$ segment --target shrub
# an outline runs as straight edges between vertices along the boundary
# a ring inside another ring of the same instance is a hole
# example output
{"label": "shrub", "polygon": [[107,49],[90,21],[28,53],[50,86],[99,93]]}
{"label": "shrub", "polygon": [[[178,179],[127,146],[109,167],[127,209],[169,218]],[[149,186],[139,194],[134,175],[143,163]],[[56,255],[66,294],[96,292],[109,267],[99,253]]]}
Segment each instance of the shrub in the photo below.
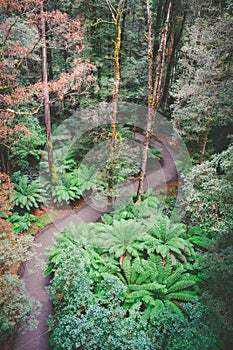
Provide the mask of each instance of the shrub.
{"label": "shrub", "polygon": [[51,342],[55,350],[64,349],[95,350],[110,349],[116,350],[120,349],[125,350],[137,349],[148,350],[194,350],[200,349],[209,350],[221,350],[208,320],[204,307],[197,303],[191,304],[184,304],[185,315],[178,315],[169,309],[160,310],[149,323],[141,318],[140,304],[136,303],[132,309],[126,310],[122,307],[126,286],[115,276],[106,274],[100,283],[97,295],[95,285],[89,275],[91,261],[87,257],[83,248],[79,248],[71,243],[67,248],[62,250],[56,260],[57,269],[50,287],[51,298],[55,307],[55,311],[49,322],[52,332]]}
{"label": "shrub", "polygon": [[60,203],[64,202],[68,203],[73,200],[80,198],[82,192],[80,189],[77,172],[73,171],[72,173],[65,173],[62,175],[60,183],[57,184],[52,187],[52,191],[53,201],[56,202]]}
{"label": "shrub", "polygon": [[19,213],[15,212],[8,218],[8,221],[12,223],[13,224],[12,228],[14,233],[20,233],[25,231],[28,230],[32,223],[36,221],[36,217],[26,212],[24,215],[20,215]]}
{"label": "shrub", "polygon": [[41,186],[38,180],[34,180],[30,183],[27,175],[23,175],[20,179],[18,183],[14,183],[14,202],[15,206],[18,206],[23,209],[30,211],[31,208],[38,208],[40,204],[41,203],[42,203],[46,194],[45,190],[41,188]]}

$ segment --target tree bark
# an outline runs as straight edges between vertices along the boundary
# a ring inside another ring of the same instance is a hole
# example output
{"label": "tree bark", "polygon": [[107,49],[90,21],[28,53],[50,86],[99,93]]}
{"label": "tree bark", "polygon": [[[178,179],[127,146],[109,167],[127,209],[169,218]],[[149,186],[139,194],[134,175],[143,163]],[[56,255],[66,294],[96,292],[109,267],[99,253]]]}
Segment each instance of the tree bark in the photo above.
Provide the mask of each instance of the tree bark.
{"label": "tree bark", "polygon": [[208,142],[209,131],[207,130],[204,135],[203,141],[201,146],[200,155],[200,161],[201,163],[203,159],[205,154],[207,142]]}
{"label": "tree bark", "polygon": [[120,75],[120,69],[119,56],[121,45],[121,19],[123,4],[124,0],[120,0],[118,6],[117,15],[115,20],[116,26],[116,33],[115,50],[114,55],[115,75],[114,93],[113,98],[113,111],[111,131],[111,145],[112,149],[114,147],[114,143],[116,131],[116,126],[117,114],[119,95]]}
{"label": "tree bark", "polygon": [[164,66],[166,54],[166,49],[168,28],[169,24],[171,7],[171,1],[169,5],[166,22],[162,32],[155,69],[155,81],[153,86],[153,60],[152,37],[152,18],[150,5],[149,0],[146,0],[147,5],[148,25],[148,73],[149,77],[148,86],[148,115],[146,133],[144,143],[144,147],[143,151],[141,169],[138,187],[137,193],[136,204],[141,202],[141,198],[143,190],[143,186],[146,172],[147,158],[148,151],[153,121],[157,111],[157,108],[161,93],[162,87],[162,82]]}
{"label": "tree bark", "polygon": [[116,26],[116,32],[115,49],[114,54],[115,76],[114,90],[113,99],[113,111],[111,127],[111,131],[110,154],[110,166],[108,176],[108,190],[111,190],[113,185],[113,181],[112,180],[114,172],[114,150],[115,146],[116,126],[117,119],[118,103],[119,97],[120,75],[120,66],[119,55],[121,47],[121,19],[124,1],[125,0],[120,0],[118,4],[118,7],[116,17],[114,15],[112,11],[112,15]]}
{"label": "tree bark", "polygon": [[45,21],[44,4],[42,0],[41,3],[41,29],[42,51],[42,75],[43,89],[44,109],[44,113],[46,132],[46,143],[48,155],[48,159],[50,176],[51,182],[54,183],[56,182],[56,170],[54,160],[53,150],[52,135],[51,125],[50,110],[50,102],[48,84],[47,61],[46,35],[46,25]]}

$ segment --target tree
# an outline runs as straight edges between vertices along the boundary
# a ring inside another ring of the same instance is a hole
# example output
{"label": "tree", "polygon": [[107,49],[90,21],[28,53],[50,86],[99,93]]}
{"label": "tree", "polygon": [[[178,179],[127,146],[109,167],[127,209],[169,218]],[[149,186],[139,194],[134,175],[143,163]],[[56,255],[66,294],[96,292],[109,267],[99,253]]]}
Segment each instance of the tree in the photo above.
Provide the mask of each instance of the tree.
{"label": "tree", "polygon": [[41,2],[40,14],[41,18],[41,29],[42,51],[42,76],[43,90],[44,110],[44,114],[46,130],[46,137],[47,141],[46,145],[47,147],[50,178],[53,185],[56,181],[56,169],[54,161],[53,149],[52,136],[51,124],[50,113],[50,102],[48,84],[47,63],[47,59],[46,36],[46,28],[44,8],[44,4],[43,0]]}
{"label": "tree", "polygon": [[[46,3],[46,8],[41,12],[42,2],[36,0],[32,2],[24,0],[20,4],[2,3],[3,20],[0,25],[2,37],[2,43],[0,51],[1,57],[1,72],[0,77],[2,94],[0,99],[1,105],[0,113],[3,132],[1,139],[1,149],[2,171],[10,171],[10,159],[12,147],[17,143],[16,135],[31,135],[25,126],[24,116],[41,118],[40,110],[45,100],[48,149],[52,159],[52,153],[50,148],[51,142],[51,129],[48,115],[50,107],[58,101],[63,109],[65,105],[65,100],[82,93],[92,86],[95,80],[92,74],[94,66],[90,64],[89,60],[83,61],[77,58],[78,53],[83,49],[82,40],[83,31],[81,21],[77,18],[70,18],[67,13],[56,10],[50,11],[51,3]],[[46,82],[45,61],[48,57],[48,49],[53,58],[49,60],[49,65],[53,64],[59,67],[58,71],[53,71],[53,81]],[[71,58],[69,63],[62,61],[57,53],[62,50],[70,53]],[[38,69],[38,62],[43,59],[43,73],[44,85],[41,81],[42,69]],[[41,49],[43,54],[41,58]]]}
{"label": "tree", "polygon": [[158,104],[161,94],[163,74],[166,52],[167,38],[171,7],[171,1],[169,6],[165,25],[163,29],[160,41],[160,45],[156,62],[155,73],[155,79],[153,84],[153,63],[152,40],[152,23],[151,10],[149,1],[147,1],[148,23],[148,74],[149,78],[148,85],[148,114],[146,132],[143,151],[141,169],[138,187],[137,194],[136,203],[140,203],[143,189],[143,185],[146,172],[147,157],[153,120],[157,111]]}
{"label": "tree", "polygon": [[211,133],[216,126],[220,127],[228,125],[231,123],[232,106],[230,102],[232,99],[232,81],[230,77],[232,74],[232,43],[227,38],[232,35],[232,18],[226,15],[223,16],[216,15],[206,18],[198,17],[192,27],[188,31],[185,39],[185,43],[182,48],[180,61],[182,72],[179,76],[173,89],[172,94],[175,99],[172,113],[175,126],[188,144],[191,150],[199,154],[199,161],[203,160],[205,155]]}

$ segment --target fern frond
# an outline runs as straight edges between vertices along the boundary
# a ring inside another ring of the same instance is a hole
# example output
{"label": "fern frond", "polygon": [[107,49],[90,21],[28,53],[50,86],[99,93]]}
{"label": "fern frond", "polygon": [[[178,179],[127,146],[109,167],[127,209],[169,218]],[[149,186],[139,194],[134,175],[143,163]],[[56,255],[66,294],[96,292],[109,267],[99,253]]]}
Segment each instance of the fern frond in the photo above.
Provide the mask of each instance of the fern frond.
{"label": "fern frond", "polygon": [[177,316],[183,317],[184,315],[181,307],[178,306],[178,305],[171,301],[167,300],[165,302],[165,306],[173,313],[179,315]]}
{"label": "fern frond", "polygon": [[195,292],[191,291],[182,291],[178,292],[170,293],[168,294],[170,301],[171,299],[185,301],[187,302],[190,301],[190,302],[195,300],[197,296]]}
{"label": "fern frond", "polygon": [[189,242],[190,242],[195,245],[202,248],[208,248],[211,242],[211,239],[207,238],[209,237],[202,236],[204,237],[198,236],[194,236],[190,238],[189,237]]}
{"label": "fern frond", "polygon": [[140,290],[145,290],[149,291],[158,292],[166,293],[167,291],[166,286],[162,284],[160,284],[156,282],[151,282],[153,283],[147,283],[139,285],[137,284],[129,284],[128,287],[131,290],[137,291]]}
{"label": "fern frond", "polygon": [[137,290],[139,291],[134,291],[127,294],[126,295],[125,299],[126,303],[135,303],[139,301],[140,300],[142,300],[145,296],[149,296],[152,294],[149,291],[145,290]]}
{"label": "fern frond", "polygon": [[149,317],[151,320],[163,310],[164,310],[165,306],[163,302],[161,301],[163,300],[157,299],[155,301],[154,299],[154,304],[152,310],[151,308]]}
{"label": "fern frond", "polygon": [[128,284],[131,282],[131,273],[132,269],[131,262],[131,258],[128,256],[127,255],[123,261],[122,268],[122,269],[125,277]]}
{"label": "fern frond", "polygon": [[179,281],[182,277],[182,275],[181,275],[184,271],[184,269],[182,265],[180,266],[171,274],[167,277],[165,281],[166,285],[168,288],[172,286],[175,282]]}
{"label": "fern frond", "polygon": [[175,283],[169,288],[168,287],[168,292],[176,292],[181,291],[185,289],[189,288],[195,285],[196,282],[194,278],[191,278],[191,276],[188,276],[184,275],[182,280],[179,281]]}

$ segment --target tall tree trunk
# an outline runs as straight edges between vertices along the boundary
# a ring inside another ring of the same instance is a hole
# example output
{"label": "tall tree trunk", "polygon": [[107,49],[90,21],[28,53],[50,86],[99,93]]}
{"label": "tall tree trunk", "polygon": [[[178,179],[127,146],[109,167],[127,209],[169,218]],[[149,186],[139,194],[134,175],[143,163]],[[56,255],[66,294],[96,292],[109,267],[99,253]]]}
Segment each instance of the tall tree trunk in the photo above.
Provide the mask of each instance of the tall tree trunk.
{"label": "tall tree trunk", "polygon": [[52,135],[51,125],[50,110],[50,104],[48,84],[47,64],[47,60],[46,37],[46,25],[45,21],[44,4],[42,0],[41,2],[41,28],[42,50],[42,77],[43,87],[44,109],[44,113],[46,132],[46,143],[48,155],[49,170],[50,174],[51,182],[54,183],[56,182],[56,170],[54,160],[53,150]]}
{"label": "tall tree trunk", "polygon": [[152,38],[152,18],[150,4],[149,0],[146,0],[147,5],[148,25],[148,73],[149,77],[148,86],[148,115],[146,133],[144,142],[144,146],[142,158],[142,162],[140,175],[137,193],[136,203],[140,203],[143,190],[143,186],[146,172],[147,158],[148,151],[150,140],[152,125],[157,109],[158,103],[160,98],[162,87],[162,82],[164,66],[166,54],[167,36],[170,17],[171,5],[171,1],[169,5],[166,22],[162,32],[155,69],[155,81],[153,86],[153,61]]}
{"label": "tall tree trunk", "polygon": [[168,49],[168,58],[166,64],[167,68],[166,69],[165,83],[164,84],[163,93],[160,102],[160,106],[165,113],[167,108],[169,93],[169,88],[172,83],[174,72],[175,65],[176,61],[175,56],[178,50],[182,35],[188,9],[187,10],[187,5],[182,5],[181,3],[177,3],[177,5],[172,7],[171,18],[171,32],[169,40]]}
{"label": "tall tree trunk", "polygon": [[[116,26],[116,32],[115,49],[114,54],[115,76],[114,90],[113,99],[113,111],[111,127],[111,132],[110,155],[110,165],[108,177],[108,190],[112,190],[113,182],[112,180],[114,172],[114,151],[116,131],[117,114],[118,108],[119,93],[120,77],[120,65],[119,56],[121,45],[121,19],[124,1],[125,0],[119,0],[117,12],[115,16],[111,7],[110,9],[114,22]],[[106,0],[107,3],[109,7],[109,2]]]}
{"label": "tall tree trunk", "polygon": [[116,131],[117,110],[118,110],[119,91],[120,79],[120,69],[119,56],[121,45],[121,18],[124,0],[120,0],[118,6],[117,14],[115,19],[116,27],[116,34],[115,49],[114,54],[115,76],[114,92],[113,99],[113,112],[111,130],[112,128],[111,135],[111,141],[112,139],[111,146],[113,150]]}

